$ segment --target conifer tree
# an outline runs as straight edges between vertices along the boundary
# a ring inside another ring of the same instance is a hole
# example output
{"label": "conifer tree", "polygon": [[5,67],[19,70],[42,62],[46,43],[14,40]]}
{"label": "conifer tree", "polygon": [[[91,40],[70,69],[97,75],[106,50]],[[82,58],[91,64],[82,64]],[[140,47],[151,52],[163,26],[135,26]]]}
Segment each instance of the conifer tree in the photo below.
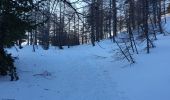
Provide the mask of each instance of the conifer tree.
{"label": "conifer tree", "polygon": [[14,58],[4,50],[4,48],[13,46],[16,42],[17,41],[23,39],[25,35],[26,31],[28,31],[32,29],[33,22],[31,21],[30,14],[31,12],[34,8],[33,0],[0,0],[0,75],[10,75],[11,77],[11,81],[16,80],[18,80],[18,77],[16,73],[16,69],[14,66],[13,61],[14,63]]}

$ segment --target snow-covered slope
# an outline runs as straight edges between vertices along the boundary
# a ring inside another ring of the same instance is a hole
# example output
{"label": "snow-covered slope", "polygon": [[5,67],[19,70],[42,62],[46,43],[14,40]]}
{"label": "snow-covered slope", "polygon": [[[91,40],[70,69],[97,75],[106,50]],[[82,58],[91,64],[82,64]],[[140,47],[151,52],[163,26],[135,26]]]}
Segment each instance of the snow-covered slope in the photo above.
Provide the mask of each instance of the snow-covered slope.
{"label": "snow-covered slope", "polygon": [[[152,49],[150,54],[147,54],[142,50],[139,55],[135,55],[136,64],[130,65],[125,61],[116,61],[114,58],[114,53],[113,49],[118,48],[109,40],[101,41],[100,45],[93,47],[90,45],[84,45],[70,48],[70,49],[59,50],[52,47],[48,51],[42,50],[39,46],[39,48],[36,52],[32,52],[32,47],[27,46],[17,52],[14,48],[7,50],[15,56],[19,57],[15,64],[17,66],[20,80],[15,82],[10,82],[8,77],[0,77],[0,100],[170,100],[170,59],[169,61],[170,53],[170,36],[159,35],[157,41],[155,41],[156,48]],[[167,29],[170,25],[166,25]]]}

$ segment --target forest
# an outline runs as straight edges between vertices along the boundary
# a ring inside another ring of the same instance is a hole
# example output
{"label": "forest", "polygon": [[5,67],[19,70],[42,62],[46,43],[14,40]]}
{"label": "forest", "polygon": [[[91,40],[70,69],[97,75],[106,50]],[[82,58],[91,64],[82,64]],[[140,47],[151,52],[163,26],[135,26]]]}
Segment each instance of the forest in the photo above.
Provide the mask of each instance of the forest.
{"label": "forest", "polygon": [[161,34],[165,36],[170,34],[166,29],[165,25],[168,24],[168,18],[170,11],[170,0],[1,0],[0,3],[0,75],[3,76],[9,75],[12,81],[20,79],[17,72],[17,66],[14,61],[21,58],[14,56],[6,50],[14,47],[17,51],[24,48],[25,45],[32,47],[32,52],[39,52],[39,47],[45,50],[49,50],[51,46],[60,49],[58,50],[63,50],[67,47],[68,48],[89,44],[93,46],[91,48],[98,46],[103,48],[100,44],[101,41],[109,39],[112,43],[116,45],[119,50],[117,54],[122,61],[124,59],[131,64],[136,63],[135,59],[134,54],[139,54],[139,42],[144,44],[146,53],[150,53],[152,48],[156,47],[154,41],[158,40],[158,36]]}
{"label": "forest", "polygon": [[[68,47],[72,46],[86,44],[90,43],[94,46],[99,42],[104,39],[110,38],[119,47],[122,54],[130,63],[134,63],[134,59],[131,55],[131,51],[138,54],[138,50],[136,44],[137,41],[146,41],[147,53],[149,53],[151,48],[155,47],[153,41],[157,39],[157,34],[169,34],[169,32],[165,31],[163,26],[166,22],[166,14],[170,11],[170,6],[168,0],[117,0],[77,0],[73,1],[65,0],[1,0],[0,5],[0,52],[1,56],[0,57],[1,65],[0,69],[1,75],[6,75],[8,70],[10,72],[12,79],[16,75],[15,68],[13,64],[14,58],[9,54],[7,54],[4,48],[13,46],[17,46],[21,49],[23,43],[33,46],[33,52],[39,44],[43,49],[48,50],[49,46],[55,46],[62,50],[64,45]],[[124,46],[120,46],[120,40],[126,44]],[[120,38],[120,34],[125,36]]]}
{"label": "forest", "polygon": [[[170,98],[169,78],[170,74],[169,52],[170,48],[169,44],[170,40],[170,0],[0,0],[0,85],[0,90],[0,100],[169,100]],[[9,82],[10,80],[14,82]]]}

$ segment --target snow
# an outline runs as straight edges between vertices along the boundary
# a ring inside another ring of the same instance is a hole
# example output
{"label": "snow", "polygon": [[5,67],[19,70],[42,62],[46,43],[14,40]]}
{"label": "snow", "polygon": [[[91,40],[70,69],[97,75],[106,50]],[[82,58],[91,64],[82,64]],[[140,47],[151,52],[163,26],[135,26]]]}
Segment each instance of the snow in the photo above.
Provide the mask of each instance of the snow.
{"label": "snow", "polygon": [[[7,50],[15,56],[20,57],[15,63],[20,79],[19,81],[9,81],[9,77],[0,77],[0,100],[170,100],[170,85],[170,64],[169,60],[170,54],[170,36],[158,35],[158,40],[154,42],[156,48],[151,49],[151,54],[146,54],[142,47],[140,50],[140,54],[135,56],[136,63],[131,65],[125,60],[123,61],[118,61],[115,59],[114,50],[118,47],[109,40],[102,41],[94,47],[90,45],[84,45],[67,48],[63,50],[59,50],[53,46],[48,50],[44,50],[40,47],[36,48],[36,52],[32,52],[32,46],[26,46],[18,52],[13,48]],[[164,27],[168,28],[168,24]],[[170,28],[166,30],[169,31]]]}

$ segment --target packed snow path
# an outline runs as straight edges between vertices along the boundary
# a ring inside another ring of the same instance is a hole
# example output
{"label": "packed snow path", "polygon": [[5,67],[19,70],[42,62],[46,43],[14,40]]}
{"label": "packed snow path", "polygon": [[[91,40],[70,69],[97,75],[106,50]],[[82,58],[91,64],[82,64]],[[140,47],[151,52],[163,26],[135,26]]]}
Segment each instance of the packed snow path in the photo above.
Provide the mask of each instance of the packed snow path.
{"label": "packed snow path", "polygon": [[142,49],[140,54],[135,56],[136,64],[130,65],[127,62],[115,61],[113,56],[113,52],[114,45],[108,40],[101,42],[100,44],[104,49],[100,48],[99,46],[93,47],[90,45],[85,45],[81,46],[73,47],[69,49],[60,50],[53,48],[47,51],[43,50],[39,47],[39,48],[36,52],[32,52],[32,47],[28,46],[22,49],[17,52],[14,48],[9,50],[14,56],[18,56],[20,58],[15,63],[18,68],[18,72],[21,80],[14,82],[10,82],[8,77],[0,77],[0,100],[9,100],[7,99],[16,100],[170,100],[170,59],[169,61],[170,54],[170,36],[165,36],[159,35],[157,41],[155,41],[156,48],[151,50],[151,54],[146,54]]}

